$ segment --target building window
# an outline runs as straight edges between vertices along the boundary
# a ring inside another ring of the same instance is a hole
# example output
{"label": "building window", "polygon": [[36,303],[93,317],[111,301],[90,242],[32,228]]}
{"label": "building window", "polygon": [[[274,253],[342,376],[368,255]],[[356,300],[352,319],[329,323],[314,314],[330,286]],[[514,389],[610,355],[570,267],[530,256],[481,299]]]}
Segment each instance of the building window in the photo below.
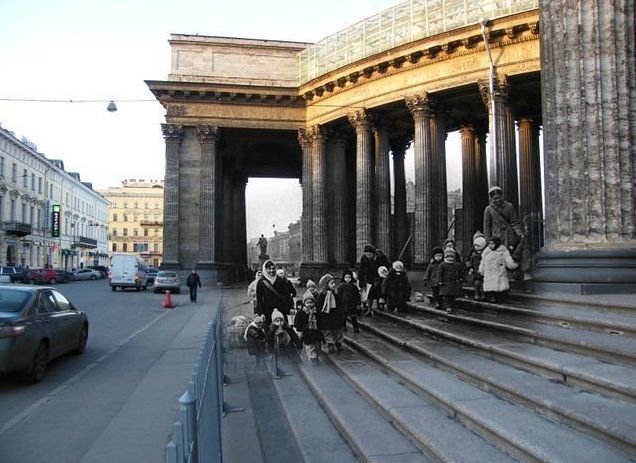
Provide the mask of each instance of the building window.
{"label": "building window", "polygon": [[123,247],[122,251],[125,252],[127,252],[127,243],[123,243],[122,245]]}
{"label": "building window", "polygon": [[31,189],[34,193],[36,191],[35,188],[36,183],[35,181],[36,177],[34,173],[32,173],[31,176]]}
{"label": "building window", "polygon": [[136,228],[134,228],[133,232],[133,236],[138,236],[138,229]]}
{"label": "building window", "polygon": [[127,214],[123,214],[123,220],[124,222],[128,222],[128,218]]}
{"label": "building window", "polygon": [[158,236],[158,228],[155,228],[154,231],[154,236]]}
{"label": "building window", "polygon": [[112,231],[112,236],[117,236],[117,228],[113,228]]}
{"label": "building window", "polygon": [[115,214],[117,213],[113,214],[113,222],[117,222],[117,214]]}
{"label": "building window", "polygon": [[0,224],[3,220],[4,218],[4,196],[0,196]]}
{"label": "building window", "polygon": [[153,246],[153,248],[154,252],[158,252],[158,243],[154,243]]}
{"label": "building window", "polygon": [[[147,202],[144,204],[144,208],[147,209],[149,208],[149,204]],[[2,175],[1,173],[0,171],[0,175]]]}
{"label": "building window", "polygon": [[41,194],[42,192],[42,177],[38,177],[38,193]]}
{"label": "building window", "polygon": [[30,222],[29,222],[32,226],[32,227],[36,224],[34,223],[35,213],[34,208],[32,205],[30,208]]}
{"label": "building window", "polygon": [[127,228],[123,228],[123,236],[128,236],[128,230]]}
{"label": "building window", "polygon": [[49,196],[52,200],[53,196],[53,186],[51,183],[49,186]]}
{"label": "building window", "polygon": [[117,252],[117,243],[112,243],[112,250],[113,252]]}
{"label": "building window", "polygon": [[155,209],[159,209],[159,204],[157,201],[155,204]]}
{"label": "building window", "polygon": [[0,157],[0,177],[4,177],[4,165],[5,161],[4,157]]}
{"label": "building window", "polygon": [[138,215],[134,214],[136,215],[133,215],[133,222],[136,222],[134,223],[138,222]]}
{"label": "building window", "polygon": [[133,208],[136,209],[138,208],[138,203],[136,202],[134,202]]}
{"label": "building window", "polygon": [[16,221],[16,201],[15,199],[11,199],[10,216],[10,220],[12,221]]}
{"label": "building window", "polygon": [[28,176],[27,169],[23,169],[23,173],[22,177],[23,181],[23,187],[27,188],[28,186]]}
{"label": "building window", "polygon": [[128,203],[126,202],[123,203],[123,208],[126,209],[128,208]]}
{"label": "building window", "polygon": [[144,228],[144,237],[147,237],[148,235],[148,229],[146,228]]}
{"label": "building window", "polygon": [[17,165],[18,164],[14,163],[12,165],[12,180],[15,184],[17,181]]}
{"label": "building window", "polygon": [[65,202],[66,206],[69,206],[69,196],[68,191],[65,195]]}

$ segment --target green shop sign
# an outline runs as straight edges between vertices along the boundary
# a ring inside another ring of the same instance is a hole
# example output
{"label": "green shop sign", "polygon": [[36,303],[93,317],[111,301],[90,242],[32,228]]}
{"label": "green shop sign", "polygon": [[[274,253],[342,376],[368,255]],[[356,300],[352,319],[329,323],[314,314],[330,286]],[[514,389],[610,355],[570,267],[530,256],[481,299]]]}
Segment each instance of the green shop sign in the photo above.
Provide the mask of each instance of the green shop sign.
{"label": "green shop sign", "polygon": [[53,204],[52,207],[52,233],[51,231],[52,237],[60,237],[60,221],[61,217],[60,209],[61,209],[59,204]]}

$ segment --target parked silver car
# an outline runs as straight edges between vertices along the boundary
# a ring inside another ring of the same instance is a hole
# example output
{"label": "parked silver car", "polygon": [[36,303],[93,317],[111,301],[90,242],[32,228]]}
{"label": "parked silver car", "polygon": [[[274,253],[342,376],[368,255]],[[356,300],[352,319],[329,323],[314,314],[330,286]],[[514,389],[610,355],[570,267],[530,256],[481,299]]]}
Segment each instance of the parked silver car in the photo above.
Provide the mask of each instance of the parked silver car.
{"label": "parked silver car", "polygon": [[154,292],[170,290],[171,292],[176,294],[180,293],[180,285],[181,287],[180,279],[176,271],[159,271],[156,276],[154,281],[153,288]]}
{"label": "parked silver car", "polygon": [[75,280],[96,280],[102,278],[101,272],[92,269],[84,268],[74,272]]}
{"label": "parked silver car", "polygon": [[50,287],[0,285],[0,373],[17,372],[24,372],[32,382],[38,382],[43,379],[49,361],[70,351],[80,354],[85,353],[89,324],[86,314],[74,307],[62,293]]}

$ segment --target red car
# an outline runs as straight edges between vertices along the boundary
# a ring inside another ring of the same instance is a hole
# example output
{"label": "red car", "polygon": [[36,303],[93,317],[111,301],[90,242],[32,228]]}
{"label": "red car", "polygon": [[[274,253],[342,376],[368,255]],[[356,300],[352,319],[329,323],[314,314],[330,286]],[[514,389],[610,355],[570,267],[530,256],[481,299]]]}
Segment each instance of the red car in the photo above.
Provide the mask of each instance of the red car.
{"label": "red car", "polygon": [[57,274],[54,270],[50,269],[31,269],[26,273],[25,277],[25,281],[29,284],[54,284],[58,282],[59,278]]}

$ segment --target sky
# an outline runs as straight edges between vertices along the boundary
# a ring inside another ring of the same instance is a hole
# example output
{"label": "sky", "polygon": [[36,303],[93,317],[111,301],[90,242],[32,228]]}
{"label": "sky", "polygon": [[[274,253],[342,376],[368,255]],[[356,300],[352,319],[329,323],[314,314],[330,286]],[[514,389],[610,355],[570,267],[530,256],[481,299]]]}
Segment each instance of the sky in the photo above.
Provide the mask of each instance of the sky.
{"label": "sky", "polygon": [[[166,113],[145,85],[144,80],[165,80],[169,72],[170,60],[169,35],[176,33],[312,42],[319,40],[400,2],[393,0],[324,0],[320,2],[306,2],[302,0],[270,0],[266,1],[184,0],[178,2],[163,0],[0,0],[0,17],[4,25],[0,29],[0,120],[3,128],[30,139],[48,159],[63,159],[66,170],[79,172],[83,181],[92,182],[95,189],[117,186],[126,178],[161,179],[165,174],[165,145],[159,129]],[[301,215],[301,198],[298,180],[251,180],[247,185],[248,238],[273,230],[283,231]],[[458,149],[449,149],[449,169],[457,169]],[[1,99],[63,100],[59,103],[7,101]],[[449,176],[449,189],[460,187],[461,177]],[[109,100],[115,100],[118,111],[111,114],[105,110]],[[412,163],[407,156],[407,177],[412,178]],[[451,133],[446,147],[455,146],[455,136]]]}

